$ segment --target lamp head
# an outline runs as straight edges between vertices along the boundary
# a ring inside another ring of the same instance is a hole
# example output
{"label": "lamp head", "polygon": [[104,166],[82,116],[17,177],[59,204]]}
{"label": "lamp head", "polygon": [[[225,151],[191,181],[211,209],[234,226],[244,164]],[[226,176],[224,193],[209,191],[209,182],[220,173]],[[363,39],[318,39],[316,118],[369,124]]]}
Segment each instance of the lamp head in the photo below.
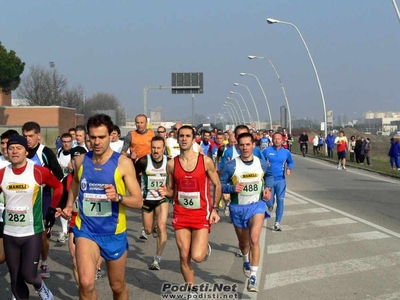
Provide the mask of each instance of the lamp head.
{"label": "lamp head", "polygon": [[250,55],[248,55],[248,58],[251,59],[255,59],[260,58],[258,56]]}
{"label": "lamp head", "polygon": [[268,18],[265,20],[269,23],[267,24],[272,24],[279,23],[279,20],[277,20],[272,18]]}
{"label": "lamp head", "polygon": [[230,91],[230,94],[234,94],[236,92]]}
{"label": "lamp head", "polygon": [[241,84],[237,83],[234,83],[234,86],[239,86]]}
{"label": "lamp head", "polygon": [[239,74],[242,76],[243,76],[247,74],[248,73],[243,73],[243,72]]}

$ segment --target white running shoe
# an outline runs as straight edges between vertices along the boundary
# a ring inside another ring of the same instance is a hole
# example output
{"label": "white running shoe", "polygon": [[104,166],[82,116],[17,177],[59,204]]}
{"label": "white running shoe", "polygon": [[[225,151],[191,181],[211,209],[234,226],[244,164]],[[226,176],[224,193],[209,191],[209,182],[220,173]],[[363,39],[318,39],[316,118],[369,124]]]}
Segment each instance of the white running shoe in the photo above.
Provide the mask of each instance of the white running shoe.
{"label": "white running shoe", "polygon": [[255,275],[252,275],[248,280],[247,290],[250,292],[258,292],[258,290],[256,284],[257,280]]}
{"label": "white running shoe", "polygon": [[237,257],[242,257],[243,255],[240,249],[239,248],[235,255]]}
{"label": "white running shoe", "polygon": [[150,266],[149,269],[152,270],[160,270],[160,261],[156,258],[158,257],[154,257],[154,261],[153,262]]}
{"label": "white running shoe", "polygon": [[43,281],[42,284],[41,288],[36,290],[36,291],[38,294],[40,299],[43,300],[52,300],[54,299],[53,295],[49,289],[47,287]]}
{"label": "white running shoe", "polygon": [[208,246],[206,255],[203,260],[203,261],[207,261],[209,258],[211,254],[212,250],[210,245],[208,242],[207,248]]}
{"label": "white running shoe", "polygon": [[282,231],[282,228],[279,222],[276,222],[274,226],[274,230],[277,231]]}
{"label": "white running shoe", "polygon": [[148,240],[147,235],[145,231],[143,226],[141,229],[141,234],[139,238],[143,240],[147,240],[147,238]]}
{"label": "white running shoe", "polygon": [[62,232],[61,232],[58,237],[57,240],[57,242],[64,243],[65,243],[68,238],[67,234],[66,234]]}

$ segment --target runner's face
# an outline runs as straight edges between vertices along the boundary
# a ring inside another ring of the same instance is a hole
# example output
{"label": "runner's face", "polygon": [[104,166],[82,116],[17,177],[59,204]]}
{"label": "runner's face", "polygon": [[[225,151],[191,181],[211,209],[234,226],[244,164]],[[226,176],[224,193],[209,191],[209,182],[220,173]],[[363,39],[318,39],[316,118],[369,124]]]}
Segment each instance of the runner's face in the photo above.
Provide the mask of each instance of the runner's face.
{"label": "runner's face", "polygon": [[151,154],[154,160],[157,161],[157,162],[162,160],[165,149],[164,143],[161,141],[152,141],[151,146]]}
{"label": "runner's face", "polygon": [[13,166],[20,166],[26,159],[27,152],[24,146],[17,144],[13,144],[8,147],[8,157]]}
{"label": "runner's face", "polygon": [[72,140],[76,140],[75,139],[76,132],[74,131],[69,131],[69,133],[72,137]]}
{"label": "runner's face", "polygon": [[142,132],[146,129],[147,123],[147,121],[145,117],[143,116],[138,116],[140,117],[136,117],[135,124],[136,122],[137,131]]}
{"label": "runner's face", "polygon": [[250,137],[244,137],[240,139],[238,144],[241,152],[241,155],[242,159],[248,159],[252,157],[255,144],[253,143],[252,142]]}
{"label": "runner's face", "polygon": [[27,138],[28,148],[32,149],[36,147],[39,143],[39,133],[37,133],[33,130],[29,131],[25,131],[23,132],[23,136]]}
{"label": "runner's face", "polygon": [[179,131],[178,141],[179,147],[180,145],[181,150],[187,150],[191,148],[194,141],[192,129],[186,129],[186,128]]}
{"label": "runner's face", "polygon": [[1,140],[1,151],[3,155],[6,159],[8,158],[8,154],[7,147],[8,138],[5,138]]}
{"label": "runner's face", "polygon": [[119,139],[118,133],[115,129],[114,132],[113,130],[110,136],[111,140],[111,142],[117,142]]}
{"label": "runner's face", "polygon": [[72,138],[68,137],[65,137],[61,139],[62,145],[63,150],[69,151],[72,147]]}
{"label": "runner's face", "polygon": [[279,134],[275,134],[273,138],[273,145],[278,148],[281,147],[283,140],[281,135]]}
{"label": "runner's face", "polygon": [[76,141],[78,145],[81,145],[85,143],[85,132],[80,130],[77,130],[75,135]]}
{"label": "runner's face", "polygon": [[210,133],[204,133],[203,136],[203,140],[204,142],[208,142],[210,139]]}
{"label": "runner's face", "polygon": [[240,134],[247,132],[250,132],[248,130],[244,129],[238,129],[236,134],[238,134],[234,137],[237,139]]}
{"label": "runner's face", "polygon": [[103,125],[102,125],[98,127],[93,127],[89,128],[89,136],[90,142],[93,148],[94,153],[99,156],[100,156],[106,152],[109,147],[110,141],[110,135],[109,135],[107,127]]}
{"label": "runner's face", "polygon": [[216,144],[220,145],[223,144],[224,137],[222,136],[224,135],[217,135],[216,138]]}

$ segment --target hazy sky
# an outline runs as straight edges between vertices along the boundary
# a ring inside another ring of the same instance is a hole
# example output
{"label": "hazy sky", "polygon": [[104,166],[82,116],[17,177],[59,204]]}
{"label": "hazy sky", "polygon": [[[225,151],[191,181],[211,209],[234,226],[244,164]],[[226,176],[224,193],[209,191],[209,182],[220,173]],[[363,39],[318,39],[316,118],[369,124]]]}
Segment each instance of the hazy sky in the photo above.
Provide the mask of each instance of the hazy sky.
{"label": "hazy sky", "polygon": [[[245,87],[233,87],[234,81],[248,85],[254,96],[261,120],[269,119],[265,101],[255,78],[248,76],[240,77],[239,72],[248,72],[257,75],[265,90],[274,120],[279,120],[279,107],[284,104],[283,93],[273,70],[265,60],[248,60],[247,54],[269,57],[275,65],[285,86],[293,117],[300,118],[314,116],[321,119],[323,112],[322,102],[314,72],[306,51],[296,30],[291,26],[282,24],[268,25],[265,18],[270,17],[293,23],[299,28],[308,45],[319,73],[327,108],[334,110],[335,117],[342,113],[353,116],[369,110],[400,111],[400,66],[399,62],[400,44],[400,25],[391,0],[206,0],[198,1],[182,0],[78,1],[31,0],[27,1],[5,1],[1,4],[0,29],[0,40],[8,50],[13,49],[28,66],[35,64],[47,66],[50,61],[55,62],[58,71],[68,78],[70,86],[82,84],[89,98],[94,92],[107,92],[115,95],[132,116],[143,112],[143,86],[171,85],[171,72],[204,72],[204,94],[196,95],[196,112],[205,114],[222,113],[221,105],[231,90],[242,93],[246,100],[252,117],[256,118],[253,104]],[[191,116],[191,95],[172,95],[170,90],[150,90],[149,95],[149,107],[163,106],[164,117],[178,119],[184,116]]]}

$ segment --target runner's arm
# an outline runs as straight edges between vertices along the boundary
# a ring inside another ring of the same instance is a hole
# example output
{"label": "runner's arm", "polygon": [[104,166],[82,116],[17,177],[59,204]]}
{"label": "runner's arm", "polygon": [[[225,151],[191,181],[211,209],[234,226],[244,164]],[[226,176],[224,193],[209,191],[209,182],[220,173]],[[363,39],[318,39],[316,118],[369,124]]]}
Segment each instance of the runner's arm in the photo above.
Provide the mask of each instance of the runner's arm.
{"label": "runner's arm", "polygon": [[124,144],[123,144],[121,152],[121,155],[127,156],[127,152],[131,144],[132,136],[131,131],[129,131],[126,136],[124,140]]}
{"label": "runner's arm", "polygon": [[213,198],[214,200],[213,207],[218,207],[220,199],[221,199],[222,195],[221,183],[217,173],[215,169],[214,164],[211,158],[204,156],[204,160],[207,174],[214,186]]}
{"label": "runner's arm", "polygon": [[64,177],[64,174],[60,165],[55,154],[50,148],[44,146],[42,155],[44,154],[46,157],[47,161],[47,165],[51,172],[60,180]]}
{"label": "runner's arm", "polygon": [[123,195],[123,200],[122,204],[128,207],[133,208],[140,209],[143,204],[143,198],[139,184],[136,177],[136,173],[135,168],[130,159],[124,156],[120,156],[118,163],[118,167],[127,189],[130,195]]}
{"label": "runner's arm", "polygon": [[235,186],[229,184],[232,177],[234,173],[234,170],[236,165],[236,161],[234,160],[229,162],[223,167],[222,172],[220,176],[220,179],[222,187],[222,193],[226,194],[230,194],[235,192],[234,190]]}
{"label": "runner's arm", "polygon": [[51,187],[53,190],[52,200],[50,206],[52,208],[56,208],[58,205],[61,199],[63,192],[63,185],[56,176],[52,174],[52,172],[48,169],[47,168],[36,165],[34,167],[34,173],[35,179],[38,183],[42,185],[44,184],[47,186]]}

